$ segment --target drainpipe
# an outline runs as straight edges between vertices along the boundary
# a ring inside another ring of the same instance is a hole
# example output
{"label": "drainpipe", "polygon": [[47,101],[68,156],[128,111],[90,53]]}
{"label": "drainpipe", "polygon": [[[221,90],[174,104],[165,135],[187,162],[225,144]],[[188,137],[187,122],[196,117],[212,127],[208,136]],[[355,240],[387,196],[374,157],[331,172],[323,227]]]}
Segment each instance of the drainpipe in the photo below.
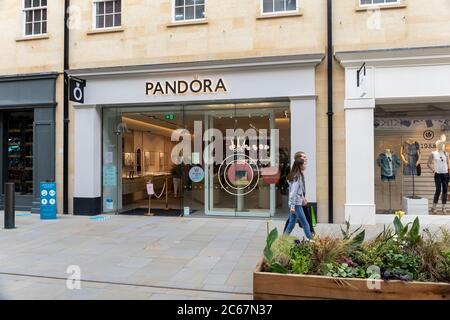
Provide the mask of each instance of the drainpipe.
{"label": "drainpipe", "polygon": [[68,214],[68,165],[69,161],[68,156],[69,134],[69,94],[68,96],[69,88],[69,80],[67,72],[69,68],[69,30],[68,25],[70,0],[65,0],[65,4],[64,8],[65,12],[64,17],[64,111],[63,146],[63,214]]}
{"label": "drainpipe", "polygon": [[328,199],[329,203],[328,208],[328,223],[333,223],[333,206],[334,202],[333,191],[333,185],[334,181],[333,176],[334,174],[333,165],[333,113],[334,115],[333,108],[333,48],[332,25],[332,0],[327,0],[327,62],[328,104],[328,109],[327,113],[328,119]]}

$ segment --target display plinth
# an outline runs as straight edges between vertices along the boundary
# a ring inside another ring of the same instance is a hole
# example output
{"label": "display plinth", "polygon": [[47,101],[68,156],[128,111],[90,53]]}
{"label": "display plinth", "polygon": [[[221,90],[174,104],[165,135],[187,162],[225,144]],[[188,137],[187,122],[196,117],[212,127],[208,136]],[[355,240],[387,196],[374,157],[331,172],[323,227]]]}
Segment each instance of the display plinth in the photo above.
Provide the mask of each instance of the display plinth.
{"label": "display plinth", "polygon": [[424,198],[417,198],[419,199],[404,197],[402,199],[402,203],[403,211],[408,215],[429,215],[428,199]]}

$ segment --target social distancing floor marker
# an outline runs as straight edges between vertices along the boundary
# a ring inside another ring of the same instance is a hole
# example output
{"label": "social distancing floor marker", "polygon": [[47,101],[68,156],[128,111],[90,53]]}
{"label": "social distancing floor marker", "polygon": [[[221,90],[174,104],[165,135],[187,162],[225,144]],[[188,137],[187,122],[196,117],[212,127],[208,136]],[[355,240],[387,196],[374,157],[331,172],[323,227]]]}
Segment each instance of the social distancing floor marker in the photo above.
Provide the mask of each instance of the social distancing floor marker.
{"label": "social distancing floor marker", "polygon": [[21,217],[28,217],[33,215],[30,213],[19,213],[17,214],[16,215],[16,216]]}
{"label": "social distancing floor marker", "polygon": [[89,218],[90,220],[97,221],[104,221],[111,218],[110,216],[104,216],[98,215],[100,216],[94,216]]}

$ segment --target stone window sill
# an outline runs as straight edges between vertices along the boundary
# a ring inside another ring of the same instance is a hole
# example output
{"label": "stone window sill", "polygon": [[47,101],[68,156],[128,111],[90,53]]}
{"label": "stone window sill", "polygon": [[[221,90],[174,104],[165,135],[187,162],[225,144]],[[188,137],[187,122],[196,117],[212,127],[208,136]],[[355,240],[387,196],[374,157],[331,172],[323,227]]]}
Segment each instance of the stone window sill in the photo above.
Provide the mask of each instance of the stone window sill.
{"label": "stone window sill", "polygon": [[401,1],[400,3],[394,4],[383,4],[373,5],[363,6],[359,5],[359,1],[356,7],[355,11],[360,12],[375,10],[398,9],[405,8],[408,6],[407,5],[406,1]]}
{"label": "stone window sill", "polygon": [[115,27],[113,28],[95,29],[92,30],[87,32],[87,35],[91,35],[102,34],[111,33],[124,32],[124,28],[120,27]]}
{"label": "stone window sill", "polygon": [[37,35],[23,36],[16,38],[17,43],[18,42],[25,41],[40,40],[49,39],[49,34],[40,34],[42,35]]}
{"label": "stone window sill", "polygon": [[302,10],[296,10],[298,11],[286,12],[275,13],[263,14],[259,14],[256,18],[257,20],[270,19],[282,18],[293,17],[298,17],[303,15],[303,14]]}
{"label": "stone window sill", "polygon": [[190,20],[186,21],[172,22],[167,24],[167,28],[179,27],[186,26],[199,25],[203,25],[208,24],[208,20],[207,19],[203,19],[201,20]]}

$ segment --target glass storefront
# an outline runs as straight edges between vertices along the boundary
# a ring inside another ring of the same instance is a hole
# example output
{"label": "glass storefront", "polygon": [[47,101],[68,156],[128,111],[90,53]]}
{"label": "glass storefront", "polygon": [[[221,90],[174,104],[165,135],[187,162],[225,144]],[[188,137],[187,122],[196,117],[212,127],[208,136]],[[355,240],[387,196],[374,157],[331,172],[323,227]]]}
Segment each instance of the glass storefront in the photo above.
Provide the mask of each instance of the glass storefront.
{"label": "glass storefront", "polygon": [[15,183],[15,191],[21,195],[31,195],[33,192],[33,124],[34,118],[33,111],[19,111],[17,112],[8,112],[4,114],[5,126],[5,131],[4,136],[6,139],[4,143],[6,149],[4,153],[5,157],[5,182],[11,182]]}
{"label": "glass storefront", "polygon": [[167,212],[174,215],[179,214],[266,217],[287,213],[287,185],[285,180],[290,164],[290,115],[288,102],[260,103],[163,106],[103,108],[103,212],[142,214],[148,209],[147,183],[152,182],[154,194],[151,201],[152,210]]}
{"label": "glass storefront", "polygon": [[[375,192],[377,213],[393,213],[398,210],[409,211],[408,214],[442,214],[446,208],[448,183],[448,171],[450,144],[450,108],[443,105],[377,106],[375,114]],[[445,178],[442,182],[437,181],[441,176]]]}

